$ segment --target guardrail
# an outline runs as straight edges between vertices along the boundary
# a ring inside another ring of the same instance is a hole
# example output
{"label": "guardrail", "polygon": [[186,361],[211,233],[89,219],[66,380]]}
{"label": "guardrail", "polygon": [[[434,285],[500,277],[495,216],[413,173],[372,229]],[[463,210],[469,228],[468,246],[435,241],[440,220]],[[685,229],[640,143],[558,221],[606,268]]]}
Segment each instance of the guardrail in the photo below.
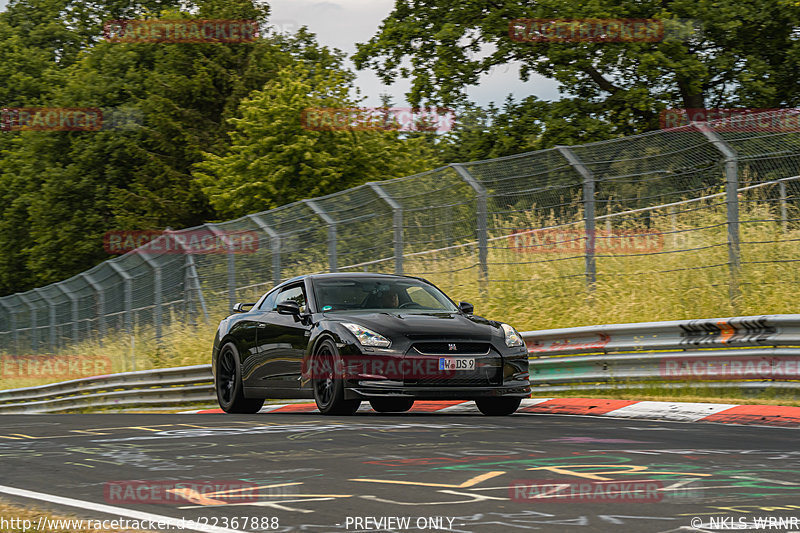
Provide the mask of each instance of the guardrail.
{"label": "guardrail", "polygon": [[595,389],[661,387],[685,387],[687,382],[699,382],[703,387],[782,388],[800,389],[800,315],[766,315],[758,316],[607,325],[523,332],[530,357],[530,378],[535,393]]}
{"label": "guardrail", "polygon": [[34,387],[0,391],[0,414],[47,413],[106,407],[167,406],[175,406],[197,402],[216,402],[210,364],[122,373],[73,380]]}
{"label": "guardrail", "polygon": [[[530,378],[534,394],[570,390],[634,389],[656,386],[662,388],[686,387],[687,382],[699,382],[705,387],[775,388],[800,389],[800,315],[767,315],[761,316],[607,325],[522,332],[530,357]],[[0,391],[0,413],[48,413],[103,407],[177,406],[193,402],[215,402],[210,364],[184,367],[113,374],[35,387]]]}

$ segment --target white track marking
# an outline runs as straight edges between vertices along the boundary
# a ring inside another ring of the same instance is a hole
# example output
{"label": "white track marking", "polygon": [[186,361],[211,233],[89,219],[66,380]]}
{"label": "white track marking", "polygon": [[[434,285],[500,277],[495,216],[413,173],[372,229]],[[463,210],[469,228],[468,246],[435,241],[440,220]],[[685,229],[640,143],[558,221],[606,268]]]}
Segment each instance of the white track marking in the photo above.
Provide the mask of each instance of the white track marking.
{"label": "white track marking", "polygon": [[78,508],[101,513],[125,517],[140,521],[162,522],[171,526],[180,527],[184,530],[196,531],[208,533],[247,533],[242,530],[229,529],[205,524],[201,524],[190,521],[183,521],[177,518],[97,503],[69,498],[7,486],[0,485],[0,492],[8,495],[37,500],[65,506]]}
{"label": "white track marking", "polygon": [[527,398],[522,400],[520,408],[524,407],[528,407],[536,405],[552,400],[557,398]]}
{"label": "white track marking", "polygon": [[[472,401],[466,401],[464,402],[440,409],[434,412],[441,413],[479,413],[476,404]],[[413,407],[411,412],[413,413]]]}
{"label": "white track marking", "polygon": [[693,422],[714,414],[737,406],[732,404],[693,403],[675,402],[641,401],[631,405],[607,412],[603,416],[619,418],[653,419],[686,422]]}

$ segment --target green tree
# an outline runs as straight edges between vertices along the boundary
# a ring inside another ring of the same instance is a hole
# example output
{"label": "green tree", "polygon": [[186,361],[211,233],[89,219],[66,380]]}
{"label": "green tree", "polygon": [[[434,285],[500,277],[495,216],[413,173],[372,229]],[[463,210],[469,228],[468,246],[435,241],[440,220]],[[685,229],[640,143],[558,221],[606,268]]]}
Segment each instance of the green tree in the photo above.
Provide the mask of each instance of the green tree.
{"label": "green tree", "polygon": [[[92,132],[19,132],[2,134],[0,160],[0,293],[15,292],[62,279],[94,265],[108,257],[101,244],[106,231],[125,229],[152,229],[193,226],[214,217],[214,213],[191,173],[193,164],[201,160],[203,151],[221,149],[227,143],[228,118],[237,112],[239,100],[266,82],[281,65],[290,63],[297,44],[270,37],[251,43],[118,43],[99,41],[83,48],[71,65],[52,67],[31,76],[43,85],[14,104],[133,110],[133,127]],[[267,9],[247,1],[202,4],[194,15],[173,10],[159,13],[160,18],[245,18],[266,21]],[[48,76],[52,78],[50,86],[43,90]]]}
{"label": "green tree", "polygon": [[206,153],[206,160],[197,165],[197,176],[212,205],[221,217],[233,217],[277,207],[295,201],[336,192],[369,181],[402,176],[431,168],[436,163],[431,149],[424,138],[405,139],[395,131],[363,131],[355,129],[319,131],[313,123],[314,109],[353,109],[358,103],[350,98],[353,74],[341,69],[341,55],[332,55],[319,62],[303,62],[283,68],[276,77],[241,103],[240,118],[232,118],[231,147],[222,154]]}
{"label": "green tree", "polygon": [[[393,11],[383,22],[379,31],[369,42],[359,45],[354,60],[359,68],[374,68],[387,84],[400,76],[413,79],[409,98],[412,104],[426,101],[445,104],[464,102],[464,88],[475,83],[494,66],[514,62],[521,63],[521,76],[526,81],[533,72],[560,81],[562,91],[572,100],[568,107],[612,124],[610,135],[622,135],[658,128],[658,111],[668,106],[692,108],[735,106],[756,107],[794,106],[800,99],[797,80],[800,69],[800,43],[795,36],[799,12],[796,2],[770,2],[763,0],[600,0],[585,3],[568,0],[538,0],[534,2],[467,0],[397,0]],[[521,18],[655,18],[664,20],[668,31],[677,31],[677,37],[657,42],[592,43],[588,42],[517,42],[509,38],[509,22]],[[686,19],[697,25],[696,31],[680,33]]]}
{"label": "green tree", "polygon": [[518,102],[509,96],[501,108],[491,104],[485,108],[469,103],[458,107],[455,128],[439,138],[436,148],[442,161],[448,163],[482,160],[549,148],[558,145],[570,145],[607,139],[618,135],[615,126],[607,120],[602,105],[585,102],[572,98],[567,98],[553,102],[539,100],[533,95]]}

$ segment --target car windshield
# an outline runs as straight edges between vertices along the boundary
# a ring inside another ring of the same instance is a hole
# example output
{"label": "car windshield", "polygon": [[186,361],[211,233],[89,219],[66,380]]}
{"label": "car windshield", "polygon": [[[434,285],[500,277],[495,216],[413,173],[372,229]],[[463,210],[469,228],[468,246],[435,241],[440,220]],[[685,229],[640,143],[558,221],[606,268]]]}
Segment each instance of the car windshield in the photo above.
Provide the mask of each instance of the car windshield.
{"label": "car windshield", "polygon": [[458,309],[443,293],[434,287],[421,281],[410,279],[366,278],[362,279],[323,279],[314,281],[314,288],[318,306],[321,311],[360,310],[387,310],[391,309],[441,311],[454,312]]}

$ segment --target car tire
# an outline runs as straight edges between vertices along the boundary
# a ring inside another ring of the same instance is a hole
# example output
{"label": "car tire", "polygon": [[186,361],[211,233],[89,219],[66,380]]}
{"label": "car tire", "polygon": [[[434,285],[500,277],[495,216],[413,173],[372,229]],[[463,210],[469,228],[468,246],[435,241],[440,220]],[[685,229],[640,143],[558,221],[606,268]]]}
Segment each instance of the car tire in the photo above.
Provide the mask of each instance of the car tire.
{"label": "car tire", "polygon": [[380,413],[403,412],[410,410],[414,403],[414,398],[378,398],[369,401],[370,404],[373,410]]}
{"label": "car tire", "polygon": [[329,339],[325,339],[315,347],[315,352],[312,356],[312,385],[315,403],[320,412],[324,415],[353,415],[361,404],[361,400],[344,400],[344,380],[342,374],[342,362],[335,344]]}
{"label": "car tire", "polygon": [[240,363],[238,351],[233,343],[227,343],[220,349],[215,376],[215,388],[219,405],[224,412],[234,414],[255,414],[263,407],[264,399],[252,399],[244,397]]}
{"label": "car tire", "polygon": [[521,402],[521,398],[507,397],[493,397],[489,398],[484,398],[476,399],[475,403],[482,414],[490,416],[505,416],[513,414],[518,408]]}

